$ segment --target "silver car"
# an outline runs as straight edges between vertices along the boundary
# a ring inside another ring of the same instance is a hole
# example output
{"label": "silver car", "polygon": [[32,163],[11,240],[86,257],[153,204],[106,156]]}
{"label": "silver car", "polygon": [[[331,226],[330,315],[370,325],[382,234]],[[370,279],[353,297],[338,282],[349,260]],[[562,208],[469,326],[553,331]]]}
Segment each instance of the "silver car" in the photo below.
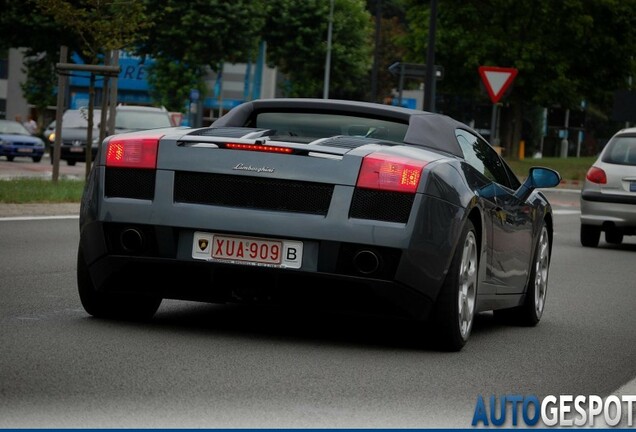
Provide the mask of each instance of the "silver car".
{"label": "silver car", "polygon": [[619,131],[610,140],[587,173],[581,196],[581,218],[580,241],[583,246],[592,247],[598,246],[601,231],[605,231],[605,239],[608,244],[621,244],[624,236],[636,234],[636,128],[628,128]]}

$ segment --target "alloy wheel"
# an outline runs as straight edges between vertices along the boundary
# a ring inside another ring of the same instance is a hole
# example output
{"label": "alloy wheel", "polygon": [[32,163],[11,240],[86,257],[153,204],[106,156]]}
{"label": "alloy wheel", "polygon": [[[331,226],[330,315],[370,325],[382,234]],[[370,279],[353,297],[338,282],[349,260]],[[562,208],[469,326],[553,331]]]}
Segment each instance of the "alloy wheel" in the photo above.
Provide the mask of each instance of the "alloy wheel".
{"label": "alloy wheel", "polygon": [[549,263],[549,240],[547,230],[544,226],[542,230],[538,245],[537,258],[535,264],[535,270],[534,291],[535,289],[534,302],[535,310],[537,318],[541,317],[543,312],[547,291]]}
{"label": "alloy wheel", "polygon": [[474,316],[477,280],[477,245],[474,233],[471,230],[466,237],[463,247],[462,258],[460,268],[458,295],[458,316],[460,333],[463,339],[467,339],[470,333]]}

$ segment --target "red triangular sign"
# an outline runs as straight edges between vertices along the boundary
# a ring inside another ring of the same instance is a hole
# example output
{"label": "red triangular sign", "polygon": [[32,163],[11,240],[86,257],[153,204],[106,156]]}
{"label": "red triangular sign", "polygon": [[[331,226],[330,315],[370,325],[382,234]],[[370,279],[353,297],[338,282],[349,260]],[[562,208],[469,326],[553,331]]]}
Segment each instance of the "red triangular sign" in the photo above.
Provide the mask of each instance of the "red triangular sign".
{"label": "red triangular sign", "polygon": [[491,67],[487,66],[480,66],[478,69],[492,102],[497,103],[516,77],[518,70],[514,68]]}

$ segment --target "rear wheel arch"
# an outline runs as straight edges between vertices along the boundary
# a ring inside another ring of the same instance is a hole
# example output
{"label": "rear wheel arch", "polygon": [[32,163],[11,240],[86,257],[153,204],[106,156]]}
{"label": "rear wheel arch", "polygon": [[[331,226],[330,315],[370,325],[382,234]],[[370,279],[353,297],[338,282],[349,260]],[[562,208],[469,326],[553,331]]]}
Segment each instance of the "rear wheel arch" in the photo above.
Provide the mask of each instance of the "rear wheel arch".
{"label": "rear wheel arch", "polygon": [[482,235],[483,237],[483,224],[482,215],[478,208],[474,207],[470,212],[468,216],[468,220],[472,222],[474,228],[475,228],[477,240],[478,252],[482,251],[483,240]]}
{"label": "rear wheel arch", "polygon": [[544,222],[548,232],[549,242],[550,248],[550,252],[552,252],[553,238],[553,218],[552,213],[546,213],[545,217],[544,218]]}

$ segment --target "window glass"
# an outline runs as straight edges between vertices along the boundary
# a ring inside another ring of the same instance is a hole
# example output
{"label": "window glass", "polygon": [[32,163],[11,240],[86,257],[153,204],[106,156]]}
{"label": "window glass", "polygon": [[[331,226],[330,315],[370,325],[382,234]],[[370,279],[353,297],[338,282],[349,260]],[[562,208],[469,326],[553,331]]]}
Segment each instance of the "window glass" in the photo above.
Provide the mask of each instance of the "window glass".
{"label": "window glass", "polygon": [[0,133],[4,134],[15,135],[30,135],[27,129],[20,123],[14,121],[6,120],[0,120]]}
{"label": "window glass", "polygon": [[260,112],[256,117],[254,127],[276,130],[276,138],[287,136],[309,138],[309,141],[316,139],[342,135],[374,138],[402,143],[409,125],[407,124],[381,119],[328,113],[284,112]]}
{"label": "window glass", "polygon": [[612,139],[606,152],[605,152],[602,161],[608,163],[626,165],[636,165],[636,136],[619,136]]}
{"label": "window glass", "polygon": [[115,127],[121,129],[128,129],[139,130],[161,128],[171,127],[170,116],[164,111],[150,111],[118,110],[116,114],[116,122]]}
{"label": "window glass", "polygon": [[464,130],[456,130],[457,139],[465,158],[466,162],[472,166],[479,172],[492,181],[508,187],[512,187],[505,168],[499,156],[496,152],[487,142]]}
{"label": "window glass", "polygon": [[[64,128],[88,128],[88,109],[82,108],[78,110],[67,110],[63,115],[62,124]],[[98,124],[101,117],[101,110],[97,109],[94,109],[93,114],[93,124],[96,128]]]}

